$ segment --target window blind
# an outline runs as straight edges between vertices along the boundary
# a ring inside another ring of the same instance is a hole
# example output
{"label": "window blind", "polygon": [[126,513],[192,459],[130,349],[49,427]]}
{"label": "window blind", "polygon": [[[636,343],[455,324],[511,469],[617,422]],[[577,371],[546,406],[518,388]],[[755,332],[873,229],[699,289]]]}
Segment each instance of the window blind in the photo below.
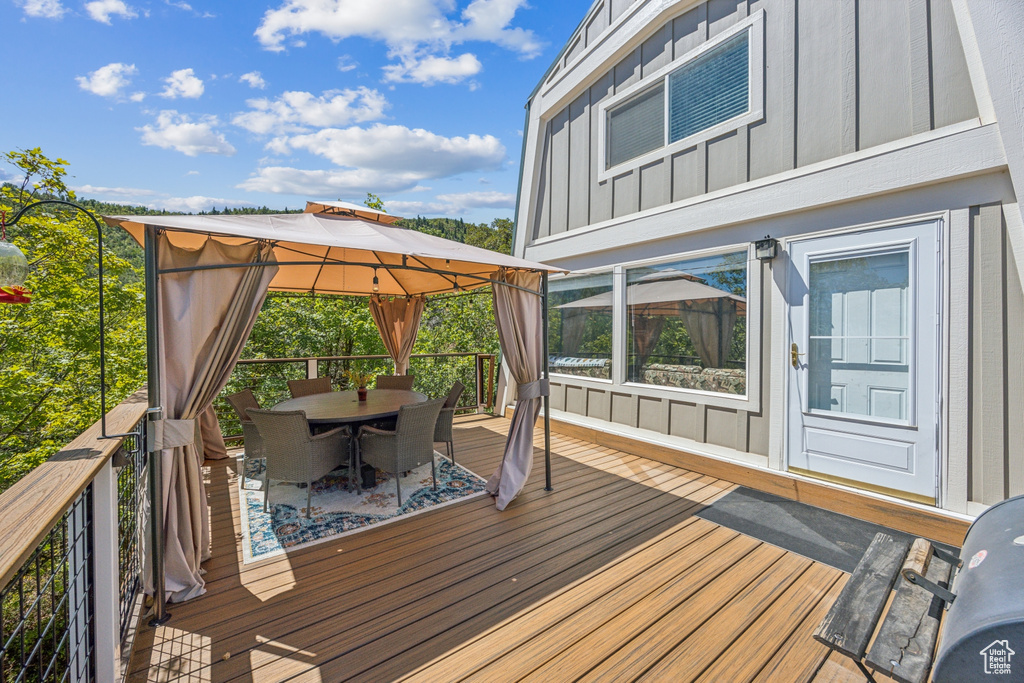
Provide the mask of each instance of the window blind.
{"label": "window blind", "polygon": [[664,146],[664,84],[660,84],[643,92],[608,112],[607,119],[607,167],[611,167],[655,149]]}
{"label": "window blind", "polygon": [[734,117],[747,111],[749,106],[749,52],[748,31],[744,31],[670,74],[669,79],[669,90],[670,142],[675,142]]}

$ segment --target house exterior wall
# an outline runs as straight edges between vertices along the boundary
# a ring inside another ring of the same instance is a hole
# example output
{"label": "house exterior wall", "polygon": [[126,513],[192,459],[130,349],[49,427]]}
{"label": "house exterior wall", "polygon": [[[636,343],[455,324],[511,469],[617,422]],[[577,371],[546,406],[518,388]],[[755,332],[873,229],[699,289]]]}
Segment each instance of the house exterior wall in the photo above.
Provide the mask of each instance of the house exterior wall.
{"label": "house exterior wall", "polygon": [[[772,263],[750,265],[748,284],[760,297],[747,316],[761,320],[757,335],[748,335],[748,395],[741,399],[553,374],[551,404],[556,416],[710,455],[779,470],[786,470],[787,239],[929,218],[943,224],[942,425],[940,505],[965,514],[1024,491],[1024,350],[1024,295],[1018,265],[1024,258],[1024,227],[1013,181],[1016,120],[1012,128],[996,123],[993,104],[1010,98],[989,94],[979,42],[967,16],[996,10],[969,0],[840,0],[826,3],[791,0],[709,0],[703,3],[638,0],[631,3],[596,3],[532,98],[524,141],[524,173],[516,230],[515,254],[577,270],[599,270],[646,260],[742,246],[769,234],[781,240],[783,254]],[[764,24],[764,117],[605,180],[598,179],[598,105],[690,50],[761,11]],[[1007,24],[1001,16],[977,18],[975,24]]]}
{"label": "house exterior wall", "polygon": [[[586,76],[572,100],[543,114],[542,174],[533,179],[528,236],[537,239],[722,189],[978,117],[978,112],[950,0],[842,0],[798,3],[794,0],[712,0],[702,3],[660,3],[676,9],[678,15],[638,32],[625,55],[610,67]],[[598,181],[599,104],[749,16],[764,10],[764,118],[606,180]],[[582,58],[586,25],[559,63],[569,64]],[[645,14],[640,10],[659,3],[640,1],[630,4],[633,13],[617,10],[620,23]],[[547,87],[571,77],[564,67],[547,78]],[[598,2],[591,19],[606,16]],[[628,30],[628,22],[601,33]]]}
{"label": "house exterior wall", "polygon": [[970,376],[969,501],[989,505],[1012,496],[1024,494],[1024,426],[1021,419],[1021,411],[1024,404],[1024,353],[1020,342],[1024,326],[1024,301],[1019,270],[1013,253],[1008,247],[1006,224],[1002,205],[993,203],[970,208],[971,289]]}

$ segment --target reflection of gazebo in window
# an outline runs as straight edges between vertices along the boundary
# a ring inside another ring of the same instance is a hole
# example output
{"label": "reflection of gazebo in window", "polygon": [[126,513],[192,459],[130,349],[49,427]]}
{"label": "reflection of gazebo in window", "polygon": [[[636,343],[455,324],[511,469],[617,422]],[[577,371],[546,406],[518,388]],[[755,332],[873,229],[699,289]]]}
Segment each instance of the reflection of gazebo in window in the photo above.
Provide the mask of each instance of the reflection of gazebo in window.
{"label": "reflection of gazebo in window", "polygon": [[[626,294],[631,331],[631,347],[630,381],[641,381],[644,367],[657,345],[668,318],[679,318],[704,368],[724,368],[728,359],[738,316],[746,315],[746,300],[743,296],[713,287],[697,276],[678,270],[662,270],[641,277],[627,287]],[[586,311],[611,312],[613,295],[610,291],[557,306],[563,313],[563,340],[581,336]]]}

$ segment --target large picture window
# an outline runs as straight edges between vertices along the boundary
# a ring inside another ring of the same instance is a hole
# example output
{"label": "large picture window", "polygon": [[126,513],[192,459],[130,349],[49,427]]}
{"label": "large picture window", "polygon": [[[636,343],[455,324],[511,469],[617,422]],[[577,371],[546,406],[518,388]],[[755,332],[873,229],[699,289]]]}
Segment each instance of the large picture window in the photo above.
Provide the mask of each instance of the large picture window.
{"label": "large picture window", "polygon": [[640,165],[760,119],[763,115],[763,12],[759,12],[655,72],[603,103],[599,144],[603,146],[603,165],[599,169],[600,180]]}
{"label": "large picture window", "polygon": [[612,305],[613,301],[611,272],[550,280],[549,289],[549,367],[551,372],[602,379],[611,379],[612,363]]}
{"label": "large picture window", "polygon": [[747,337],[747,254],[746,250],[729,253],[628,269],[626,280],[628,349],[627,379],[632,382],[737,395],[746,395]]}

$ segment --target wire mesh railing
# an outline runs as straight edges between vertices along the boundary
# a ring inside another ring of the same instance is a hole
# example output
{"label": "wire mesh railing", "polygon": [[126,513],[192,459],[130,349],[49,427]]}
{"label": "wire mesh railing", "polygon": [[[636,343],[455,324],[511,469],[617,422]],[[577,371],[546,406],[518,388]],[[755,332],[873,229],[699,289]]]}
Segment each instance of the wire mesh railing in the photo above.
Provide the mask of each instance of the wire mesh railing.
{"label": "wire mesh railing", "polygon": [[92,552],[93,545],[92,510],[92,485],[77,498],[7,585],[0,592],[3,615],[0,631],[0,681],[7,683],[65,681],[95,681],[93,654],[95,649]]}
{"label": "wire mesh railing", "polygon": [[140,435],[126,438],[122,445],[120,456],[114,464],[118,466],[117,483],[117,507],[119,587],[119,633],[122,641],[127,636],[135,609],[135,605],[142,588],[142,559],[140,538],[145,526],[147,510],[147,456],[142,437],[145,422],[141,421],[133,431]]}
{"label": "wire mesh railing", "polygon": [[99,421],[53,457],[0,495],[0,584],[0,683],[47,683],[115,680],[133,621],[139,613],[143,548],[140,542],[148,510],[144,424],[146,394],[141,390],[121,403],[108,415],[110,426],[120,432],[116,437],[104,437]]}

